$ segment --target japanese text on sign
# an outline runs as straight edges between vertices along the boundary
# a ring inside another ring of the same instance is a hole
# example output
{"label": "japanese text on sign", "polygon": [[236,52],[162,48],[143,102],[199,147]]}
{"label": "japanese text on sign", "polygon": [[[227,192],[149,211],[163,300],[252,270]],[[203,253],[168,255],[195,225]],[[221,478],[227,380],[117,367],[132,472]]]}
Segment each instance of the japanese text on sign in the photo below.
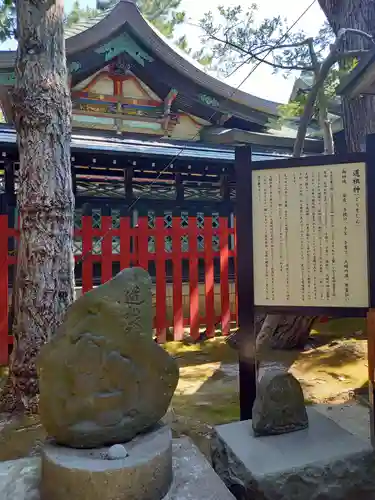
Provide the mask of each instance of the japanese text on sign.
{"label": "japanese text on sign", "polygon": [[298,307],[368,307],[367,231],[365,163],[358,163],[253,171],[253,234],[254,256],[254,283],[255,305]]}

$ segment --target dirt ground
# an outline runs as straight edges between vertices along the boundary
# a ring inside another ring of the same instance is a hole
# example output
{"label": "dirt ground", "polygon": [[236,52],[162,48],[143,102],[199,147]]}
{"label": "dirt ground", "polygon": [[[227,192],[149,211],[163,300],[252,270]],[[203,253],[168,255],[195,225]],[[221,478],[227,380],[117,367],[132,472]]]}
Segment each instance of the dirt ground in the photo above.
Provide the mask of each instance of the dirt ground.
{"label": "dirt ground", "polygon": [[[303,352],[292,351],[286,352],[273,351],[273,359],[288,365],[291,371],[301,382],[304,392],[306,404],[323,403],[340,403],[365,392],[365,387],[367,380],[367,344],[364,320],[352,319],[342,319],[316,324],[312,333],[315,347],[308,349]],[[174,415],[189,420],[211,425],[229,422],[239,418],[238,393],[238,369],[236,353],[226,345],[224,339],[219,338],[199,344],[168,343],[166,349],[177,358],[180,366],[180,381],[172,403]]]}
{"label": "dirt ground", "polygon": [[[199,344],[170,342],[164,346],[178,361],[180,368],[180,381],[170,408],[165,419],[171,426],[175,436],[186,435],[190,436],[206,456],[210,457],[210,441],[213,425],[230,422],[239,419],[237,354],[225,342],[223,338],[219,337]],[[366,405],[367,361],[367,344],[364,320],[342,319],[323,324],[317,323],[312,333],[315,347],[302,352],[294,351],[272,351],[272,360],[287,364],[292,372],[301,382],[304,392],[306,404],[322,403],[337,404],[345,402],[360,395],[360,402]],[[8,460],[28,455],[46,435],[37,417],[28,420],[4,425],[0,425],[0,460]],[[2,371],[5,378],[6,370]]]}

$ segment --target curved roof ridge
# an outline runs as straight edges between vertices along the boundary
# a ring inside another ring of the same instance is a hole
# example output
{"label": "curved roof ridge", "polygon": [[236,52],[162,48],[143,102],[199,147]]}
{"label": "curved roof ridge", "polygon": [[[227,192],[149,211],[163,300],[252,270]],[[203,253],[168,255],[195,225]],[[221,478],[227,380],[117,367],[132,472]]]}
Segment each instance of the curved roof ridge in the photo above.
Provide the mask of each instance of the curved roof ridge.
{"label": "curved roof ridge", "polygon": [[[183,51],[167,38],[141,14],[137,7],[139,15],[138,24],[136,22],[129,24],[132,29],[137,31],[139,36],[145,41],[148,39],[148,45],[151,49],[156,50],[161,58],[167,58],[169,63],[171,63],[176,69],[183,70],[187,77],[192,79],[204,87],[210,86],[214,86],[216,91],[225,99],[234,101],[240,104],[249,106],[269,114],[278,115],[278,108],[281,103],[277,103],[254,95],[232,86],[206,72],[205,68]],[[141,26],[139,26],[142,22],[149,27],[150,36],[146,38],[147,33],[144,33]],[[191,67],[184,68],[179,59],[184,61],[190,66],[196,71],[191,72]],[[160,45],[165,45],[171,53],[169,54],[164,51],[162,47],[157,46],[158,41]],[[120,2],[128,3],[130,0],[120,0]]]}
{"label": "curved roof ridge", "polygon": [[[224,115],[229,115],[264,126],[270,117],[278,115],[278,103],[256,96],[238,89],[211,75],[196,61],[192,61],[190,57],[165,37],[147,20],[143,16],[133,0],[119,0],[119,1],[90,20],[80,22],[73,27],[66,30],[66,50],[68,61],[73,62],[89,49],[106,43],[116,34],[128,30],[131,37],[135,37],[147,50],[172,70],[179,74],[199,94],[195,95],[190,99],[198,99],[201,105],[213,108],[219,107],[224,109],[217,109]],[[0,51],[0,69],[4,71],[14,71],[15,57],[15,52]],[[211,99],[214,104],[205,104],[204,98]],[[95,71],[100,68],[94,68],[96,62],[91,69]]]}
{"label": "curved roof ridge", "polygon": [[99,12],[96,16],[82,20],[79,20],[75,23],[70,26],[64,29],[64,35],[65,39],[71,38],[78,34],[83,32],[99,23],[102,20],[114,9],[118,2],[117,2],[108,8]]}

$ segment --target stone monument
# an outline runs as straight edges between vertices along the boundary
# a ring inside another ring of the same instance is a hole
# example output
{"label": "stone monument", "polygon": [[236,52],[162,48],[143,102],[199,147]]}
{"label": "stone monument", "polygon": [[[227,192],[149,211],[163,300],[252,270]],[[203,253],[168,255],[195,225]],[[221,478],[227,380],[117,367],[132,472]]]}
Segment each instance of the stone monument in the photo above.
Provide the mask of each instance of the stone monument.
{"label": "stone monument", "polygon": [[277,364],[268,366],[259,366],[258,375],[257,393],[253,408],[253,412],[252,425],[255,436],[275,435],[298,431],[308,427],[308,416],[306,410],[302,388],[298,380],[282,366]]}
{"label": "stone monument", "polygon": [[52,340],[42,348],[37,361],[40,389],[40,418],[51,440],[43,448],[42,465],[41,500],[161,500],[168,493],[172,480],[172,438],[170,429],[159,422],[167,410],[177,385],[179,376],[177,363],[152,339],[152,313],[151,280],[147,272],[137,267],[123,271],[110,281],[79,298],[69,309],[64,322]]}

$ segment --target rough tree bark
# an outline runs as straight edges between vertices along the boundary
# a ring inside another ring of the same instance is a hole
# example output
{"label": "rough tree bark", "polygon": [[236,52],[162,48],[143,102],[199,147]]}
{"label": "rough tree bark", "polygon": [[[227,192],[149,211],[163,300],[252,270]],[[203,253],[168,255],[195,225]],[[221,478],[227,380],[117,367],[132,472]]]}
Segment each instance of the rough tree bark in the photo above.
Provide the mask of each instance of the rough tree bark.
{"label": "rough tree bark", "polygon": [[[319,94],[319,90],[324,82],[332,65],[337,59],[337,54],[340,49],[338,44],[342,44],[341,52],[348,53],[368,49],[373,42],[369,41],[365,36],[356,35],[342,36],[341,31],[347,29],[359,30],[365,34],[375,34],[375,17],[374,0],[319,0],[321,6],[337,37],[335,44],[331,47],[331,52],[322,64],[313,88],[308,97],[304,114],[304,127],[300,128],[294,148],[294,156],[301,156],[307,125],[312,114],[314,104]],[[307,341],[314,318],[308,317],[267,316],[257,337],[257,347],[260,351],[265,348],[272,349],[290,349],[303,346]],[[375,131],[375,99],[370,96],[356,99],[343,99],[344,122],[347,143],[349,151],[362,151],[365,145],[366,134]]]}
{"label": "rough tree bark", "polygon": [[[340,29],[347,28],[359,29],[370,34],[375,35],[375,9],[374,0],[319,0],[319,4],[326,16],[336,35]],[[375,132],[375,99],[370,96],[365,96],[354,99],[343,98],[343,113],[347,146],[350,151],[360,151],[365,149],[365,139],[367,134]],[[369,48],[369,43],[364,38],[358,37],[348,37],[345,42],[343,50],[353,50]]]}
{"label": "rough tree bark", "polygon": [[73,231],[74,198],[72,191],[70,160],[71,106],[65,57],[65,45],[63,33],[64,8],[62,0],[18,0],[16,4],[18,49],[16,67],[16,81],[13,98],[20,159],[19,184],[17,199],[20,216],[20,234],[15,289],[14,349],[10,361],[10,375],[2,396],[2,410],[36,412],[38,402],[38,383],[35,364],[35,359],[42,344],[50,338],[63,319],[65,311],[72,301],[74,292]]}
{"label": "rough tree bark", "polygon": [[[298,317],[270,315],[258,321],[257,336],[257,350],[270,349],[290,349],[303,346],[307,342],[314,317]],[[320,5],[337,37],[340,38],[340,30],[351,29],[375,36],[375,10],[374,0],[319,0]],[[343,111],[347,145],[350,152],[364,150],[366,135],[375,131],[375,98],[368,96],[355,99],[343,98]],[[313,90],[310,94],[305,109],[305,116],[294,147],[294,156],[298,157],[302,154],[304,140],[308,125],[319,90],[327,75],[333,63],[337,60],[335,51],[331,50],[330,54],[319,69]],[[339,50],[343,52],[355,52],[370,48],[372,42],[364,36],[349,36],[344,38],[342,45]],[[228,339],[229,344],[238,349],[242,341],[241,330]],[[327,134],[326,141],[330,141],[331,130],[323,127],[323,132]],[[324,121],[324,116],[320,116],[321,121]]]}
{"label": "rough tree bark", "polygon": [[[327,127],[328,123],[328,115],[327,106],[323,86],[333,65],[337,63],[344,64],[349,59],[355,57],[359,57],[368,52],[365,46],[359,47],[355,47],[352,41],[355,38],[362,40],[374,47],[374,39],[369,33],[355,28],[345,28],[338,31],[335,42],[331,45],[329,54],[323,62],[319,64],[311,39],[309,39],[309,48],[314,74],[314,81],[311,89],[309,92],[302,116],[301,116],[296,138],[293,151],[293,157],[299,157],[302,155],[308,126],[311,120],[316,102],[318,100],[319,116],[319,122],[322,129],[324,141],[325,154],[334,154],[334,146],[331,127]],[[353,49],[349,48],[353,45]]]}

